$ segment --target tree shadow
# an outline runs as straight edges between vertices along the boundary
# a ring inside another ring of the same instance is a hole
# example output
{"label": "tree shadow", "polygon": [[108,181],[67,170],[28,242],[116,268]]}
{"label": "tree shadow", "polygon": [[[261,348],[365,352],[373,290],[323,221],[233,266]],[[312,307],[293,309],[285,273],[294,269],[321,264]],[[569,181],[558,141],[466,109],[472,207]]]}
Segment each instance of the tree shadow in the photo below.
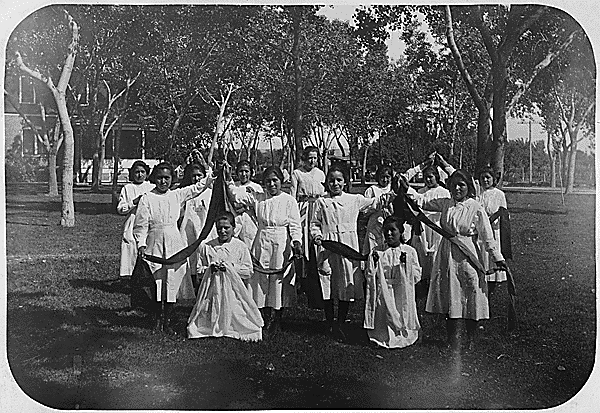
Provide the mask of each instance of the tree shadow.
{"label": "tree shadow", "polygon": [[[21,216],[28,212],[60,212],[62,207],[61,202],[49,201],[45,202],[35,201],[16,201],[12,200],[6,202],[7,215],[16,215]],[[75,202],[75,212],[87,215],[117,215],[115,210],[111,203],[105,203],[85,201]]]}
{"label": "tree shadow", "polygon": [[68,280],[69,284],[74,288],[78,289],[83,288],[90,288],[99,290],[105,292],[129,295],[131,293],[130,282],[130,277],[120,277],[106,280],[92,280],[84,278],[72,279]]}
{"label": "tree shadow", "polygon": [[555,215],[568,215],[568,210],[547,210],[534,208],[530,208],[510,207],[510,214],[530,213],[537,214],[554,216]]}

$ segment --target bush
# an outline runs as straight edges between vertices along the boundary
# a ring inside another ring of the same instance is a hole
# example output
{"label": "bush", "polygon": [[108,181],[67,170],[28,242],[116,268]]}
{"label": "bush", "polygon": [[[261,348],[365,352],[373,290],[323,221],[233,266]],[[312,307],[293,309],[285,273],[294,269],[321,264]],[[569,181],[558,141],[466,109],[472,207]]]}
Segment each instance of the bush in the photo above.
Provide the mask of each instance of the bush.
{"label": "bush", "polygon": [[7,182],[33,182],[48,181],[48,174],[47,169],[39,158],[31,157],[24,157],[10,150],[6,152],[5,165],[6,178]]}

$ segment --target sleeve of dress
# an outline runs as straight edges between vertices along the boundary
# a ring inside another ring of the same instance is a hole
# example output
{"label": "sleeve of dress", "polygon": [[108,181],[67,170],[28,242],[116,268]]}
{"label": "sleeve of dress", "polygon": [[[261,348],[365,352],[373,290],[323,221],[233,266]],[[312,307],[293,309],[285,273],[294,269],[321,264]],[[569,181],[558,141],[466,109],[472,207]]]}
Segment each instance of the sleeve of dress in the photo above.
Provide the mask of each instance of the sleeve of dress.
{"label": "sleeve of dress", "polygon": [[296,174],[296,170],[292,171],[291,180],[291,185],[290,192],[291,196],[295,199],[297,198],[297,190],[298,180]]}
{"label": "sleeve of dress", "polygon": [[138,247],[147,247],[146,240],[148,232],[148,229],[150,214],[148,206],[148,198],[144,195],[140,200],[137,211],[136,212],[133,229],[133,235]]}
{"label": "sleeve of dress", "polygon": [[357,197],[358,209],[362,212],[363,212],[376,209],[380,207],[381,203],[381,196],[378,197],[368,198],[362,195],[358,194],[357,193],[356,199]]}
{"label": "sleeve of dress", "polygon": [[407,170],[404,174],[404,175],[408,181],[412,180],[417,174],[421,172],[421,164]]}
{"label": "sleeve of dress", "polygon": [[117,212],[121,215],[127,215],[130,211],[136,207],[133,202],[133,199],[128,199],[126,188],[127,187],[123,187],[121,190],[119,200],[117,207]]}
{"label": "sleeve of dress", "polygon": [[421,194],[417,192],[413,187],[409,187],[407,191],[407,195],[411,198],[415,200],[418,205],[423,209],[429,211],[440,212],[443,210],[445,201],[443,200],[448,198],[438,198],[427,201],[426,200],[425,194]]}
{"label": "sleeve of dress", "polygon": [[241,251],[238,263],[234,267],[241,279],[246,279],[250,278],[253,273],[253,266],[251,257],[249,249],[244,245],[244,248],[241,248]]}
{"label": "sleeve of dress", "polygon": [[504,192],[500,190],[499,194],[500,202],[500,207],[503,207],[507,209],[507,204],[505,194]]}
{"label": "sleeve of dress", "polygon": [[256,197],[251,193],[247,192],[245,187],[243,186],[236,187],[233,181],[227,182],[227,191],[230,196],[232,201],[236,203],[244,205],[250,207],[254,207]]}
{"label": "sleeve of dress", "polygon": [[324,202],[323,202],[321,197],[315,203],[315,205],[312,216],[310,218],[310,234],[312,238],[323,235],[322,231],[323,213]]}
{"label": "sleeve of dress", "polygon": [[490,254],[494,262],[503,261],[504,259],[500,251],[498,240],[494,239],[494,234],[488,216],[481,205],[476,212],[474,222],[477,232],[479,241],[483,243],[484,247]]}
{"label": "sleeve of dress", "polygon": [[178,202],[181,204],[185,203],[185,202],[198,196],[206,190],[211,186],[213,180],[212,175],[209,175],[198,182],[196,184],[181,188],[178,188],[173,191],[176,195]]}
{"label": "sleeve of dress", "polygon": [[290,236],[293,241],[302,241],[302,231],[300,214],[299,210],[298,205],[295,199],[291,198],[290,197],[288,210],[289,214],[288,219],[288,225]]}
{"label": "sleeve of dress", "polygon": [[207,250],[205,242],[202,242],[199,248],[197,266],[196,271],[197,269],[197,274],[204,274],[209,268],[210,264],[208,261]]}
{"label": "sleeve of dress", "polygon": [[375,196],[373,188],[373,186],[371,186],[367,188],[364,194],[365,197],[370,198],[374,198]]}
{"label": "sleeve of dress", "polygon": [[416,284],[421,280],[422,276],[422,268],[419,262],[417,253],[415,249],[411,248],[407,261],[410,268],[410,273],[408,273],[412,275],[412,281]]}

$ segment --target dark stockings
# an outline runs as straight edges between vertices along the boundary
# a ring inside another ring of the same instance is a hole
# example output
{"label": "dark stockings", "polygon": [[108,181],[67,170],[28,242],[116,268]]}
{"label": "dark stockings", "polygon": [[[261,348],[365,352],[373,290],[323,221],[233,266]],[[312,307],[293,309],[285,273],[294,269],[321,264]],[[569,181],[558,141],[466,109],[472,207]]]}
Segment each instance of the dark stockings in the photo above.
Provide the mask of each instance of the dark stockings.
{"label": "dark stockings", "polygon": [[348,301],[338,301],[337,321],[334,323],[334,307],[333,300],[329,300],[324,300],[324,308],[326,321],[330,330],[339,340],[344,341],[346,340],[345,334],[342,330],[341,327],[344,323],[348,314],[350,302]]}

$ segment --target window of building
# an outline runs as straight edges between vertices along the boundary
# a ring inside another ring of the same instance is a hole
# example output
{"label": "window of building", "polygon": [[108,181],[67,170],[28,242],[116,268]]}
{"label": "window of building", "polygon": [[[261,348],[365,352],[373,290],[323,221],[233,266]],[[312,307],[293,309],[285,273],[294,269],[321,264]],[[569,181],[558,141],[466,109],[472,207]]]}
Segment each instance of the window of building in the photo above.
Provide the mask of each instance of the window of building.
{"label": "window of building", "polygon": [[34,80],[27,76],[19,76],[19,103],[36,103],[36,93],[35,89]]}
{"label": "window of building", "polygon": [[23,146],[22,144],[23,151],[23,155],[38,155],[38,143],[34,133],[30,128],[23,128]]}

